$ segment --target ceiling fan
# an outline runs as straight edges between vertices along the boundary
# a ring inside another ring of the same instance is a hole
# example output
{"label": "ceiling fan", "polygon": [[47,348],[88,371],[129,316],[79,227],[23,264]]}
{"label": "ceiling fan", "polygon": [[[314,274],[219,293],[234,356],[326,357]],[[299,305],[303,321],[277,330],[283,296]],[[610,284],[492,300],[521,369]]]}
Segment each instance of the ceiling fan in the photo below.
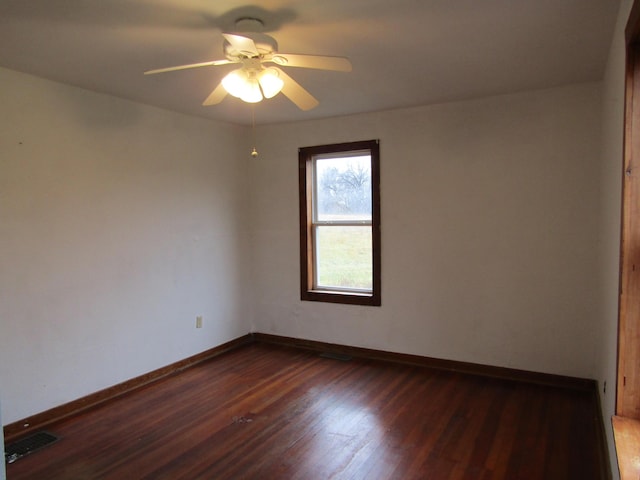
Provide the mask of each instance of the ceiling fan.
{"label": "ceiling fan", "polygon": [[223,33],[223,50],[226,58],[224,59],[157,69],[143,72],[147,75],[203,67],[239,64],[240,68],[229,73],[205,100],[202,105],[214,105],[220,103],[228,93],[249,103],[256,103],[265,98],[271,98],[281,92],[302,110],[310,110],[318,105],[318,100],[279,67],[296,67],[347,72],[352,70],[351,62],[344,57],[279,53],[275,38],[259,32],[263,26],[263,21],[253,18],[242,18],[235,22],[240,33]]}

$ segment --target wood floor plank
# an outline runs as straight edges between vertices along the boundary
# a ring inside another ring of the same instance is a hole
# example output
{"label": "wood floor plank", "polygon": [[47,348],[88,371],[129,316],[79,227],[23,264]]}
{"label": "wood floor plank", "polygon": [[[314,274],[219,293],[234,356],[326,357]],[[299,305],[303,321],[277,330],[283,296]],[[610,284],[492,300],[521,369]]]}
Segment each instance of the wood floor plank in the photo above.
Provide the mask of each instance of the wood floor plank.
{"label": "wood floor plank", "polygon": [[537,385],[368,359],[344,361],[322,357],[313,352],[273,344],[255,343],[241,347],[128,394],[109,403],[52,425],[49,430],[61,437],[57,443],[7,466],[8,480],[109,479],[189,480],[200,479],[368,479],[498,480],[503,479],[599,479],[603,470],[597,445],[597,408],[591,392]]}

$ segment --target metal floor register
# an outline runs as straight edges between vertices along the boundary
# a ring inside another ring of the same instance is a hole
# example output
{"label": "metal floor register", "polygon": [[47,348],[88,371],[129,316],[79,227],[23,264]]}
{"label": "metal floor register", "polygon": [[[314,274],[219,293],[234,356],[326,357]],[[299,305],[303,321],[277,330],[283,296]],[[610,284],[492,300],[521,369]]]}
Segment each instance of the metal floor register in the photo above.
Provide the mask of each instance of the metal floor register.
{"label": "metal floor register", "polygon": [[10,464],[22,457],[54,443],[58,440],[58,437],[48,432],[41,431],[5,446],[5,462]]}

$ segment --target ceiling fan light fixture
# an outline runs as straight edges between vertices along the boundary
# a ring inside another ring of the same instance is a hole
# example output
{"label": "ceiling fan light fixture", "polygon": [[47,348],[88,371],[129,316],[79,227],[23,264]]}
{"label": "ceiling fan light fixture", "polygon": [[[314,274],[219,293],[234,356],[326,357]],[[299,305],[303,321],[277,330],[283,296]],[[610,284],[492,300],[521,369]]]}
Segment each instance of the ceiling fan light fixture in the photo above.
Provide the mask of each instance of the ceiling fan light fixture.
{"label": "ceiling fan light fixture", "polygon": [[231,95],[248,103],[256,103],[261,101],[265,98],[272,98],[282,90],[284,83],[277,70],[272,68],[264,69],[257,73],[254,69],[240,68],[229,73],[222,79],[222,84],[225,90]]}
{"label": "ceiling fan light fixture", "polygon": [[247,89],[248,77],[247,73],[242,69],[238,69],[231,72],[224,77],[222,81],[222,85],[229,94],[235,97],[240,98],[244,95]]}
{"label": "ceiling fan light fixture", "polygon": [[259,83],[265,98],[269,99],[273,97],[279,93],[282,89],[284,85],[284,81],[280,76],[277,70],[272,68],[267,68],[262,71],[259,76]]}
{"label": "ceiling fan light fixture", "polygon": [[246,83],[244,92],[240,98],[245,102],[250,103],[257,103],[261,101],[263,97],[257,78],[248,78]]}

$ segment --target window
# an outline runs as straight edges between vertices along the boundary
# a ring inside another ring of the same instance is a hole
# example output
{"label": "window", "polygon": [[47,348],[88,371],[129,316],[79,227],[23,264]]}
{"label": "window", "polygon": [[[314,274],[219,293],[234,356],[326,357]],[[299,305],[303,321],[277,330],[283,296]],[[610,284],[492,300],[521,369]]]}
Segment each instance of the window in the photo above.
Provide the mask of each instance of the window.
{"label": "window", "polygon": [[377,306],[381,305],[380,272],[380,204],[379,141],[373,140],[357,142],[300,148],[299,153],[301,296],[302,300]]}

